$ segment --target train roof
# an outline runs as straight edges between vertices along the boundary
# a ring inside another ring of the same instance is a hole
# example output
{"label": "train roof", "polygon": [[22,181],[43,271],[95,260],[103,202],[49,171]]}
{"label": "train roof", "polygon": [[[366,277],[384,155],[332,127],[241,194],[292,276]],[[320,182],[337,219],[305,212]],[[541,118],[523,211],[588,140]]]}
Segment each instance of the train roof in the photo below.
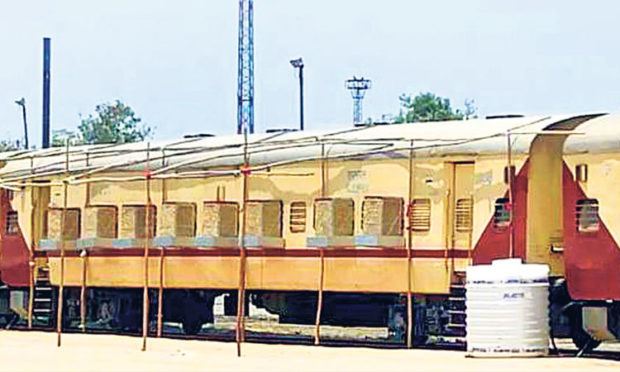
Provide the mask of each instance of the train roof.
{"label": "train roof", "polygon": [[597,117],[585,122],[578,127],[578,135],[569,136],[565,143],[564,154],[593,153],[620,153],[620,114],[611,114]]}
{"label": "train roof", "polygon": [[[334,159],[352,158],[359,159],[408,157],[412,148],[416,157],[437,157],[457,155],[484,155],[505,154],[507,150],[507,132],[511,135],[511,150],[515,155],[528,153],[532,142],[537,135],[544,133],[570,133],[577,128],[582,132],[581,123],[594,132],[598,131],[596,124],[590,128],[589,122],[603,122],[606,128],[612,128],[611,124],[617,116],[605,116],[594,119],[601,114],[538,116],[382,125],[373,125],[335,130],[251,134],[247,136],[247,146],[243,135],[183,139],[168,141],[157,141],[123,144],[109,144],[74,146],[69,148],[68,157],[66,148],[58,148],[0,153],[0,182],[13,182],[34,177],[47,177],[64,173],[67,163],[71,173],[75,176],[121,171],[143,171],[148,167],[154,176],[187,172],[210,172],[214,174],[235,173],[245,162],[246,156],[253,169],[259,169],[323,158]],[[578,146],[581,141],[571,142],[572,149]],[[603,131],[594,138],[606,137]]]}

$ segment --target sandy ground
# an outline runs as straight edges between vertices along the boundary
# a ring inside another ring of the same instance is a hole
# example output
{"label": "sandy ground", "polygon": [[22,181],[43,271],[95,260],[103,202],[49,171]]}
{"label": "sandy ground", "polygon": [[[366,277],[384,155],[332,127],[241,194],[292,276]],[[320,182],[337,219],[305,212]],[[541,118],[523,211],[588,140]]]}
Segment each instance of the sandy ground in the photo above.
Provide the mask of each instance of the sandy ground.
{"label": "sandy ground", "polygon": [[426,371],[564,371],[620,370],[620,362],[602,359],[557,357],[540,358],[488,359],[466,358],[463,352],[426,350],[404,350],[276,345],[246,343],[242,345],[243,356],[237,359],[235,343],[148,338],[147,351],[141,352],[142,339],[136,337],[104,335],[62,334],[62,347],[56,347],[56,335],[52,333],[15,331],[1,331],[0,336],[0,371],[92,371],[112,370],[133,371],[191,371],[198,370],[221,371]]}

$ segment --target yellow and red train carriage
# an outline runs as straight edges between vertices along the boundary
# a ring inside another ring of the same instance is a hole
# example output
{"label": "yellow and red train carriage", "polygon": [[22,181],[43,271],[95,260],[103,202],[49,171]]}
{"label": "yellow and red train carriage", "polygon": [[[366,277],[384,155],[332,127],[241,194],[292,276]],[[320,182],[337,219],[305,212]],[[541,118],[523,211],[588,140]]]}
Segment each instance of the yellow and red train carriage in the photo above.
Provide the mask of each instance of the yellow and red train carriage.
{"label": "yellow and red train carriage", "polygon": [[[15,310],[31,319],[35,317],[38,277],[48,272],[51,287],[69,287],[64,302],[87,303],[88,313],[73,312],[64,316],[99,321],[104,312],[108,323],[138,329],[142,286],[163,290],[163,319],[182,321],[187,332],[196,332],[202,323],[213,320],[213,297],[227,293],[235,295],[240,284],[251,293],[252,302],[291,321],[313,322],[317,311],[317,291],[324,292],[321,321],[326,323],[387,325],[406,292],[412,294],[418,340],[429,334],[464,335],[462,287],[465,266],[505,257],[521,257],[525,262],[550,264],[556,309],[563,309],[565,318],[553,313],[555,323],[571,320],[573,337],[581,342],[618,336],[618,280],[613,281],[620,254],[616,241],[618,199],[610,193],[620,152],[616,143],[618,115],[590,115],[501,118],[469,121],[368,126],[329,132],[292,132],[230,137],[191,138],[173,142],[86,146],[4,154],[0,157],[1,207],[1,280],[12,289]],[[601,316],[608,320],[606,330],[596,325]]]}

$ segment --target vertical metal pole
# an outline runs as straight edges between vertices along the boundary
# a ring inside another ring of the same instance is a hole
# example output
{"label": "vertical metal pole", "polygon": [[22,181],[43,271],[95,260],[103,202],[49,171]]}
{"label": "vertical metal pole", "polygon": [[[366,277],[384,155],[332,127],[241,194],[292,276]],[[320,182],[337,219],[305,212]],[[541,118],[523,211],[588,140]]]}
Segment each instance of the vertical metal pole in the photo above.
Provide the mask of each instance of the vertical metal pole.
{"label": "vertical metal pole", "polygon": [[82,275],[80,295],[80,327],[83,333],[86,331],[86,291],[87,269],[88,257],[86,249],[83,249],[80,255],[82,259]]}
{"label": "vertical metal pole", "polygon": [[512,185],[513,181],[512,167],[511,142],[511,135],[509,129],[506,133],[507,143],[507,166],[508,194],[508,204],[510,208],[509,219],[509,258],[512,258],[514,255],[514,211],[513,189]]}
{"label": "vertical metal pole", "polygon": [[162,336],[163,322],[163,296],[164,266],[165,248],[161,246],[160,250],[159,271],[159,280],[158,297],[157,320],[157,336],[158,338]]}
{"label": "vertical metal pole", "polygon": [[[80,327],[82,330],[82,332],[86,332],[86,316],[87,310],[86,289],[88,258],[88,253],[86,249],[83,249],[80,255],[82,259],[82,276],[80,296]],[[85,205],[85,209],[90,206],[91,198],[91,190],[90,183],[85,183],[86,190]],[[89,153],[87,150],[86,155],[86,166],[90,165]]]}
{"label": "vertical metal pole", "polygon": [[[319,247],[320,259],[319,283],[317,305],[315,323],[315,336],[314,345],[320,345],[320,324],[322,312],[325,269],[325,254],[324,247]],[[326,195],[326,191],[327,173],[325,161],[325,145],[321,144],[321,196],[323,199]]]}
{"label": "vertical metal pole", "polygon": [[33,246],[29,254],[29,290],[28,313],[28,328],[32,330],[33,317],[34,295],[34,281],[35,281],[34,277],[35,265],[34,256],[32,252]]}
{"label": "vertical metal pole", "polygon": [[314,344],[319,346],[320,342],[320,324],[322,311],[323,301],[324,280],[325,272],[325,254],[324,247],[319,247],[320,259],[320,265],[319,286],[316,315],[315,322],[315,337]]}
{"label": "vertical metal pole", "polygon": [[50,38],[44,38],[43,41],[43,99],[42,124],[42,148],[50,148],[50,78],[51,42]]}
{"label": "vertical metal pole", "polygon": [[451,192],[449,200],[450,226],[450,248],[451,256],[450,260],[451,266],[450,272],[451,280],[452,281],[455,268],[455,259],[456,237],[456,203],[457,199],[456,192],[456,187],[457,167],[456,163],[451,163],[452,174],[451,187]]}
{"label": "vertical metal pole", "polygon": [[60,243],[60,277],[58,301],[57,324],[57,346],[60,348],[61,344],[62,322],[63,314],[64,277],[65,263],[65,225],[68,202],[68,188],[69,166],[69,139],[67,139],[66,144],[65,176],[63,183],[63,209],[61,214]]}
{"label": "vertical metal pole", "polygon": [[[34,301],[35,270],[34,250],[37,243],[33,239],[29,253],[29,291],[28,314],[28,328],[31,329],[32,327]],[[33,159],[31,155],[30,160],[30,170],[32,174],[34,172]],[[39,201],[37,199],[37,204]]]}
{"label": "vertical metal pole", "polygon": [[445,231],[446,231],[444,239],[445,245],[444,257],[445,263],[445,268],[447,272],[449,269],[449,257],[448,252],[450,247],[451,237],[450,216],[451,212],[450,207],[450,196],[451,198],[450,188],[447,189],[444,201],[445,208],[444,219],[444,226],[446,227]]}
{"label": "vertical metal pole", "polygon": [[[412,276],[412,246],[413,242],[412,227],[408,225],[407,248],[407,348],[411,348],[412,346],[413,321]],[[414,192],[414,164],[413,160],[414,154],[413,149],[414,141],[410,140],[409,163],[409,176],[408,199],[409,204],[408,208],[411,208]]]}
{"label": "vertical metal pole", "polygon": [[146,198],[145,226],[146,232],[145,231],[144,254],[144,276],[143,299],[143,311],[142,334],[143,341],[141,350],[146,352],[147,343],[148,329],[149,297],[148,293],[149,285],[149,253],[151,234],[151,199],[150,182],[151,178],[150,171],[150,143],[147,144],[145,180]]}
{"label": "vertical metal pole", "polygon": [[[166,257],[166,247],[160,247],[159,254],[160,254],[159,261],[159,287],[157,295],[157,337],[162,337],[164,317],[163,313],[164,299],[164,257]],[[161,206],[165,205],[168,200],[168,188],[165,178],[161,182]],[[166,153],[165,149],[162,149],[161,154],[161,166],[164,167],[166,166]]]}
{"label": "vertical metal pole", "polygon": [[243,183],[242,220],[242,228],[240,242],[239,278],[237,309],[236,330],[237,357],[241,357],[241,343],[244,339],[245,327],[244,319],[245,313],[245,297],[246,275],[246,268],[247,254],[245,244],[245,239],[247,228],[247,205],[249,190],[249,174],[250,170],[249,160],[247,150],[247,126],[244,129],[244,165],[242,168]]}
{"label": "vertical metal pole", "polygon": [[303,84],[303,69],[304,65],[302,64],[299,69],[299,74],[300,94],[300,131],[304,131],[304,105]]}
{"label": "vertical metal pole", "polygon": [[[164,275],[164,266],[165,248],[160,246],[159,274],[158,302],[157,313],[157,336],[159,339],[162,335],[163,329],[163,297]],[[161,204],[162,206],[166,203],[167,199],[167,185],[165,180],[162,180],[162,191]],[[166,157],[165,150],[162,150],[162,167],[165,167],[166,161]]]}

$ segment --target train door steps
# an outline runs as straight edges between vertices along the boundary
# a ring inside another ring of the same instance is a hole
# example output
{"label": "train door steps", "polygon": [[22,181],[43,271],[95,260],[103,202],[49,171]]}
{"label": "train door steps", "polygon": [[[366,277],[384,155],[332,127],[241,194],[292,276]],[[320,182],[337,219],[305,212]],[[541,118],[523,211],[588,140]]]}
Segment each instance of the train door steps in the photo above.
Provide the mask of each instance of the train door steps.
{"label": "train door steps", "polygon": [[465,338],[466,332],[466,327],[465,284],[465,271],[456,271],[454,274],[454,279],[450,289],[450,295],[448,299],[448,306],[447,310],[448,318],[448,323],[445,328],[450,336],[461,337]]}
{"label": "train door steps", "polygon": [[37,327],[52,328],[54,325],[54,307],[55,303],[54,299],[55,295],[54,290],[49,281],[49,268],[45,267],[38,269],[35,281],[33,303],[33,326]]}

